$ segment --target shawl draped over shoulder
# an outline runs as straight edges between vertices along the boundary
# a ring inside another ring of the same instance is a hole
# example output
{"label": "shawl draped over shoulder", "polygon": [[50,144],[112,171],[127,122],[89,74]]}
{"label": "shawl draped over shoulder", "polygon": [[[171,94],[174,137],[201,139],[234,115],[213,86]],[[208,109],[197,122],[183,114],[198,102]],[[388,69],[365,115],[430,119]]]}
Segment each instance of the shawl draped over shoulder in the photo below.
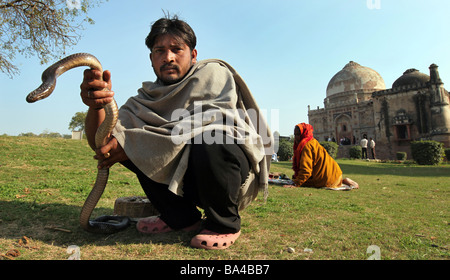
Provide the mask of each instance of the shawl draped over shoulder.
{"label": "shawl draped over shoulder", "polygon": [[251,165],[251,172],[241,188],[239,209],[243,209],[255,199],[259,191],[264,191],[264,197],[267,197],[268,174],[270,166],[270,158],[273,152],[273,137],[267,124],[252,94],[238,73],[226,62],[214,59],[196,62],[181,82],[171,85],[164,85],[159,82],[144,82],[137,95],[131,98],[119,109],[119,119],[113,133],[129,158],[142,172],[155,181],[169,186],[169,190],[178,195],[183,195],[183,179],[187,166],[191,146],[200,143],[237,143],[245,153]]}

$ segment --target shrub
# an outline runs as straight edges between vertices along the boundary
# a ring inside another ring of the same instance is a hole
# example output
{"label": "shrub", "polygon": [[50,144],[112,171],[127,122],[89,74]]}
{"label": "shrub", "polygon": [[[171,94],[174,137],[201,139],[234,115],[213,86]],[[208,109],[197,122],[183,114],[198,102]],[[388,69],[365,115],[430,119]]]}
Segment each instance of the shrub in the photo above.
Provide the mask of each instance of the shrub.
{"label": "shrub", "polygon": [[446,148],[445,150],[444,148],[444,153],[447,161],[450,161],[450,148]]}
{"label": "shrub", "polygon": [[403,161],[406,160],[407,156],[407,153],[405,152],[397,152],[396,155],[397,160]]}
{"label": "shrub", "polygon": [[326,149],[328,153],[332,158],[336,158],[338,150],[338,146],[339,147],[337,143],[328,141],[323,141],[319,143]]}
{"label": "shrub", "polygon": [[438,164],[442,162],[444,151],[442,143],[435,141],[429,140],[424,141],[417,141],[411,142],[411,146],[412,156],[416,163],[422,165],[434,165]]}
{"label": "shrub", "polygon": [[351,158],[357,159],[361,159],[362,157],[362,150],[361,146],[357,145],[356,146],[352,146],[349,151],[350,157]]}
{"label": "shrub", "polygon": [[288,161],[293,155],[293,144],[290,142],[285,140],[281,140],[279,143],[279,146],[277,154],[278,155],[280,160],[283,161]]}

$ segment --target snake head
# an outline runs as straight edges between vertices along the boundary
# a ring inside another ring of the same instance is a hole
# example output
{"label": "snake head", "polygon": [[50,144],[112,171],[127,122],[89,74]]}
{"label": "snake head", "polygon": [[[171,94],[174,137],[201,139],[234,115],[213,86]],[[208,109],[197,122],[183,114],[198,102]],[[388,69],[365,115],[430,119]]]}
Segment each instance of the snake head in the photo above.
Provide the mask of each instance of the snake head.
{"label": "snake head", "polygon": [[43,83],[36,89],[29,94],[28,95],[26,99],[27,103],[32,103],[45,98],[49,96],[52,93],[56,86],[56,77],[54,73],[49,73],[48,68],[42,75],[42,79]]}
{"label": "snake head", "polygon": [[28,103],[32,103],[45,98],[49,96],[53,91],[55,88],[55,83],[50,83],[46,82],[42,84],[41,85],[41,86],[33,91],[27,96],[26,100]]}

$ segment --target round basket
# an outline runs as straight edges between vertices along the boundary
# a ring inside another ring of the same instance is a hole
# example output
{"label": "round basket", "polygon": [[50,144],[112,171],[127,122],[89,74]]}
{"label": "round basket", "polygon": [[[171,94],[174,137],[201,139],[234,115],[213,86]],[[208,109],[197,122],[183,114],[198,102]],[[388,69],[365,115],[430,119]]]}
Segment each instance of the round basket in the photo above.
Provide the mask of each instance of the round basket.
{"label": "round basket", "polygon": [[116,199],[114,207],[114,214],[121,216],[127,216],[131,218],[139,218],[151,216],[159,215],[158,211],[154,207],[148,199],[148,198],[140,196],[135,196],[131,197],[121,197]]}

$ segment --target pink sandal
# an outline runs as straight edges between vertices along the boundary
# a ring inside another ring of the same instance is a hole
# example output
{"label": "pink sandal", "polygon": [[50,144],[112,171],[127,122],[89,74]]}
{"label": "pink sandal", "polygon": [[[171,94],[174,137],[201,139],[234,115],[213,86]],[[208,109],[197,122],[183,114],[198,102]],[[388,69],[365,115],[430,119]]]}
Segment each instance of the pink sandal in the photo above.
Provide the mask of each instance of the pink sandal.
{"label": "pink sandal", "polygon": [[[136,226],[137,230],[142,233],[164,233],[174,231],[174,230],[167,225],[164,221],[157,216],[153,216],[145,218],[139,220]],[[202,221],[198,221],[192,225],[184,228],[182,230],[186,232],[192,231],[198,229]]]}
{"label": "pink sandal", "polygon": [[204,229],[197,235],[191,240],[191,246],[195,248],[210,249],[225,249],[232,245],[237,239],[240,235],[241,232],[226,234],[222,234],[214,232]]}

